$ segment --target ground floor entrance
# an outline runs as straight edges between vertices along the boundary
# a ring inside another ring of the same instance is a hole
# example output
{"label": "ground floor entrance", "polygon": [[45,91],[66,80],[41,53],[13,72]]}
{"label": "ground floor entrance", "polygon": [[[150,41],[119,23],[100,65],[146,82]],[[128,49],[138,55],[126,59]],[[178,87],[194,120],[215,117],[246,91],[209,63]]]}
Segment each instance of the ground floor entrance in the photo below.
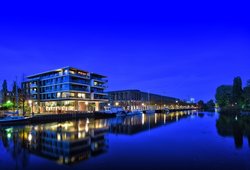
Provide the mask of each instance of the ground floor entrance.
{"label": "ground floor entrance", "polygon": [[32,106],[31,107],[32,112],[37,113],[61,113],[80,112],[91,112],[103,110],[106,103],[101,101],[84,101],[70,100],[66,100],[64,101],[56,101],[40,102],[40,105],[36,103]]}

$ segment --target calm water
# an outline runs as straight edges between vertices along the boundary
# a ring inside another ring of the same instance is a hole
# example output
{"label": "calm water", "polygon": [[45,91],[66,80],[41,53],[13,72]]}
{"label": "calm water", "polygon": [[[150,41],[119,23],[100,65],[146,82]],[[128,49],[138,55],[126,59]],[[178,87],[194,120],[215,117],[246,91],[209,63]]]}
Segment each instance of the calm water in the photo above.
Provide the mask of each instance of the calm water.
{"label": "calm water", "polygon": [[160,114],[135,116],[131,117],[99,120],[84,120],[17,127],[9,127],[1,128],[0,135],[0,169],[25,169],[29,170],[44,169],[86,169],[154,169],[244,169],[250,169],[250,118],[246,117],[221,117],[216,113],[179,112],[168,115]]}

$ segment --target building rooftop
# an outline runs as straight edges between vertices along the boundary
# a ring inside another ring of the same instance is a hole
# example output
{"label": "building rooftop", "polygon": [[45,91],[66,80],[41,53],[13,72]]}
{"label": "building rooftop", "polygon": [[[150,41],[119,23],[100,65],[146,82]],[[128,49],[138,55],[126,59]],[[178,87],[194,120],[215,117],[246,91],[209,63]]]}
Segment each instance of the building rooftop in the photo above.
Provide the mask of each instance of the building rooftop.
{"label": "building rooftop", "polygon": [[107,93],[122,92],[126,92],[130,91],[133,92],[148,93],[151,95],[162,96],[163,97],[167,97],[167,98],[180,101],[180,99],[173,97],[171,97],[159,94],[149,93],[151,92],[146,92],[136,89],[128,89],[126,90],[116,90],[107,92]]}
{"label": "building rooftop", "polygon": [[47,71],[35,74],[28,76],[27,77],[28,79],[35,78],[35,77],[50,73],[57,73],[63,70],[64,69],[69,69],[81,71],[87,73],[89,73],[96,76],[103,78],[107,78],[108,77],[100,74],[89,72],[84,70],[69,66],[65,66],[67,67],[64,67],[57,69]]}

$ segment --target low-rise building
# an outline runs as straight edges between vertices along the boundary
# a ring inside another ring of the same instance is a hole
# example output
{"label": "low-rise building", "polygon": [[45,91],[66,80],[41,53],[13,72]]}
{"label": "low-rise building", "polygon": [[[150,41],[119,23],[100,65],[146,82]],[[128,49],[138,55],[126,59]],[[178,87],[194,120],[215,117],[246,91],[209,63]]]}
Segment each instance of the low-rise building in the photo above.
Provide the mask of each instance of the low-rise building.
{"label": "low-rise building", "polygon": [[141,109],[153,108],[158,109],[165,107],[168,105],[179,103],[181,103],[181,100],[176,98],[161,95],[145,92],[143,92],[139,90],[121,90],[117,91],[112,91],[108,92],[110,105],[114,105],[118,106],[118,105],[123,107],[128,110]]}
{"label": "low-rise building", "polygon": [[38,113],[59,112],[66,112],[79,111],[83,112],[90,111],[99,111],[104,104],[108,102],[107,93],[103,92],[106,89],[107,77],[100,74],[93,73],[75,68],[71,67],[62,68],[28,76],[26,81],[22,83],[22,87],[29,98],[30,98],[29,103],[32,108],[32,112]]}

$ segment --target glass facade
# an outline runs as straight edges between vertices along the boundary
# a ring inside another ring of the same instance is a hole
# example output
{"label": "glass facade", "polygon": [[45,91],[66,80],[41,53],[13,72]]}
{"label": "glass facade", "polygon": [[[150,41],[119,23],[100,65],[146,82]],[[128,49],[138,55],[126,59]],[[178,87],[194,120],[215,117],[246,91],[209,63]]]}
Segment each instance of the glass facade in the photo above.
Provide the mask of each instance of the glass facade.
{"label": "glass facade", "polygon": [[[48,108],[44,106],[44,102],[56,102],[56,105],[62,105],[60,101],[70,100],[75,102],[74,109],[68,107],[67,109],[71,110],[80,111],[86,111],[86,107],[79,106],[79,101],[86,101],[90,103],[93,102],[95,105],[97,101],[100,103],[107,102],[107,95],[104,91],[106,87],[107,80],[105,80],[106,77],[101,75],[81,70],[71,67],[63,68],[46,72],[30,76],[27,77],[27,81],[23,82],[23,87],[32,100],[38,104],[38,107],[44,107],[41,111],[48,111]],[[56,107],[51,110],[58,110]],[[60,110],[63,111],[62,107]],[[85,108],[85,110],[81,109]]]}

